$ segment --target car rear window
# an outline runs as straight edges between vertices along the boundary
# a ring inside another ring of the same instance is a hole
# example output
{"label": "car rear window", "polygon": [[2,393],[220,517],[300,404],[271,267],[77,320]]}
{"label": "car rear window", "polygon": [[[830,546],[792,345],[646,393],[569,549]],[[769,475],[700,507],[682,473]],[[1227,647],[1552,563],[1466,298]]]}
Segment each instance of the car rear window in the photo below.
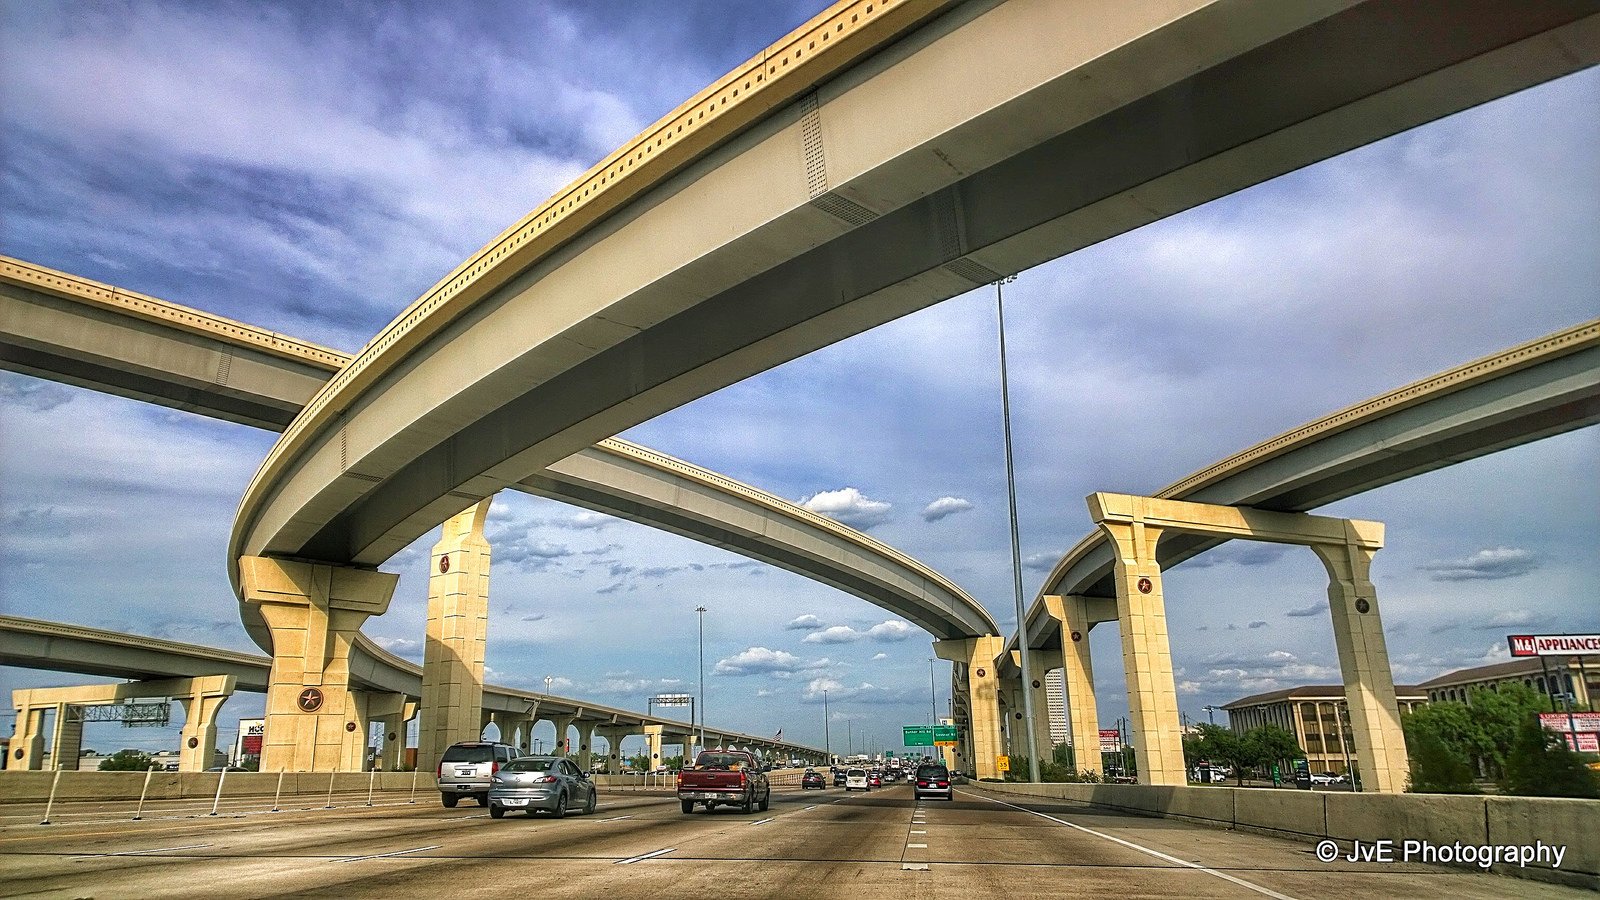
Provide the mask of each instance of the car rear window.
{"label": "car rear window", "polygon": [[546,758],[520,758],[512,761],[506,765],[505,769],[510,772],[548,772],[557,760]]}
{"label": "car rear window", "polygon": [[924,766],[917,769],[916,776],[919,780],[934,779],[948,779],[948,769],[942,766]]}
{"label": "car rear window", "polygon": [[442,758],[442,762],[457,762],[476,763],[489,762],[493,760],[493,747],[488,745],[472,746],[464,746],[456,745],[447,749]]}
{"label": "car rear window", "polygon": [[865,770],[859,769],[850,769],[847,773],[847,777],[866,777],[866,774]]}
{"label": "car rear window", "polygon": [[701,753],[695,762],[696,767],[705,768],[737,769],[752,765],[749,757],[738,754],[716,753]]}

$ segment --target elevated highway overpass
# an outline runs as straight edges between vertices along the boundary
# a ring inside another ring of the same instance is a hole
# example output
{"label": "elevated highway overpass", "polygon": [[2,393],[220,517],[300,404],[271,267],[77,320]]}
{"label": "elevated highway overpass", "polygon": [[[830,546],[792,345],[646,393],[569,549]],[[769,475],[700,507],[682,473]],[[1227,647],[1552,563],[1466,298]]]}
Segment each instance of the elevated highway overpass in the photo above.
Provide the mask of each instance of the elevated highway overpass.
{"label": "elevated highway overpass", "polygon": [[839,3],[685,103],[491,242],[404,311],[325,386],[284,433],[244,495],[230,545],[230,566],[243,557],[295,558],[335,565],[375,566],[445,519],[603,438],[747,376],[997,278],[1362,144],[1591,64],[1600,56],[1600,17],[1593,2],[1483,4],[1454,2],[1074,4],[1045,0]]}
{"label": "elevated highway overpass", "polygon": [[[216,676],[232,677],[237,690],[264,694],[270,685],[270,657],[87,627],[0,614],[0,665],[149,682]],[[564,741],[567,727],[578,728],[580,764],[587,768],[593,733],[610,734],[608,765],[616,769],[619,738],[630,734],[645,735],[653,752],[659,753],[661,745],[699,737],[700,726],[569,697],[485,684],[483,708],[485,727],[491,717],[500,727],[503,741],[531,748],[528,732],[537,720],[551,721]],[[352,686],[374,697],[403,696],[413,707],[422,695],[422,667],[383,650],[363,635],[364,648],[351,672]],[[705,726],[707,740],[817,761],[826,759],[826,751],[718,727]],[[366,734],[365,722],[357,722],[359,733]]]}

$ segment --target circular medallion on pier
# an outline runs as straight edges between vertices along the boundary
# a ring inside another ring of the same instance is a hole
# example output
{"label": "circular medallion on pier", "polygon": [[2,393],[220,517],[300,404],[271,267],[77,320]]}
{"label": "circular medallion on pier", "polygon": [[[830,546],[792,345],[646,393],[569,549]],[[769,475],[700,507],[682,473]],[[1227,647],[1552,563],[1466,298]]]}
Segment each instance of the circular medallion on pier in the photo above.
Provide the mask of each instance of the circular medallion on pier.
{"label": "circular medallion on pier", "polygon": [[346,728],[347,732],[353,732],[357,730],[357,724],[354,722],[347,722]]}
{"label": "circular medallion on pier", "polygon": [[1036,679],[1031,682],[1033,688],[1037,689],[1041,687],[1041,682]]}
{"label": "circular medallion on pier", "polygon": [[199,744],[199,741],[197,737],[190,737],[187,742],[187,746],[191,749],[197,748]]}
{"label": "circular medallion on pier", "polygon": [[297,699],[297,704],[300,710],[306,712],[314,712],[322,706],[324,700],[322,692],[318,689],[313,687],[308,687],[301,692]]}
{"label": "circular medallion on pier", "polygon": [[985,677],[986,673],[984,668],[978,668],[976,671],[977,676],[981,678],[981,677]]}
{"label": "circular medallion on pier", "polygon": [[1358,613],[1364,614],[1370,611],[1370,603],[1365,599],[1358,599],[1355,605]]}
{"label": "circular medallion on pier", "polygon": [[441,574],[449,573],[448,572],[450,568],[450,564],[448,555],[442,555],[439,562],[439,570]]}
{"label": "circular medallion on pier", "polygon": [[1071,634],[1071,640],[1075,642],[1081,642],[1082,638],[1081,632],[1077,631],[1073,631]]}
{"label": "circular medallion on pier", "polygon": [[1145,594],[1149,594],[1153,589],[1153,582],[1147,577],[1140,577],[1137,582],[1137,588],[1140,593]]}

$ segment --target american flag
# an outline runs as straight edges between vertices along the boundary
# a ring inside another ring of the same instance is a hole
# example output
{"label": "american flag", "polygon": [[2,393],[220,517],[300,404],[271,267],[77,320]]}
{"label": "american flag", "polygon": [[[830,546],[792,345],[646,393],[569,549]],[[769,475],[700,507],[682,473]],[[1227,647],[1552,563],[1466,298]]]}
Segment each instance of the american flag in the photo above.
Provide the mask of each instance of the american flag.
{"label": "american flag", "polygon": [[783,736],[783,731],[781,727],[776,732],[775,740],[781,740]]}

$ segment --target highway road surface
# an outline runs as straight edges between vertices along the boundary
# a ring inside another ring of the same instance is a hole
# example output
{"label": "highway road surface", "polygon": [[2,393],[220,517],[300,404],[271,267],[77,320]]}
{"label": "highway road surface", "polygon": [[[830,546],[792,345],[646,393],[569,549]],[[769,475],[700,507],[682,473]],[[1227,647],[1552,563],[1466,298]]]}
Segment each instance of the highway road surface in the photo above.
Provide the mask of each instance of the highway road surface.
{"label": "highway road surface", "polygon": [[405,794],[335,797],[332,810],[304,797],[274,813],[268,800],[229,801],[212,817],[208,801],[148,804],[135,822],[133,803],[57,804],[48,825],[40,825],[42,803],[0,807],[0,897],[383,897],[525,896],[619,900],[623,898],[919,898],[1172,897],[1201,898],[1452,897],[1593,897],[1593,893],[1501,876],[1419,865],[1319,863],[1307,844],[1186,824],[985,793],[975,786],[958,790],[954,801],[915,801],[908,785],[861,793],[775,788],[770,812],[745,815],[729,808],[683,815],[674,797],[659,793],[603,793],[597,813],[558,820],[513,814],[496,821],[470,802],[445,810],[430,792],[408,804]]}

